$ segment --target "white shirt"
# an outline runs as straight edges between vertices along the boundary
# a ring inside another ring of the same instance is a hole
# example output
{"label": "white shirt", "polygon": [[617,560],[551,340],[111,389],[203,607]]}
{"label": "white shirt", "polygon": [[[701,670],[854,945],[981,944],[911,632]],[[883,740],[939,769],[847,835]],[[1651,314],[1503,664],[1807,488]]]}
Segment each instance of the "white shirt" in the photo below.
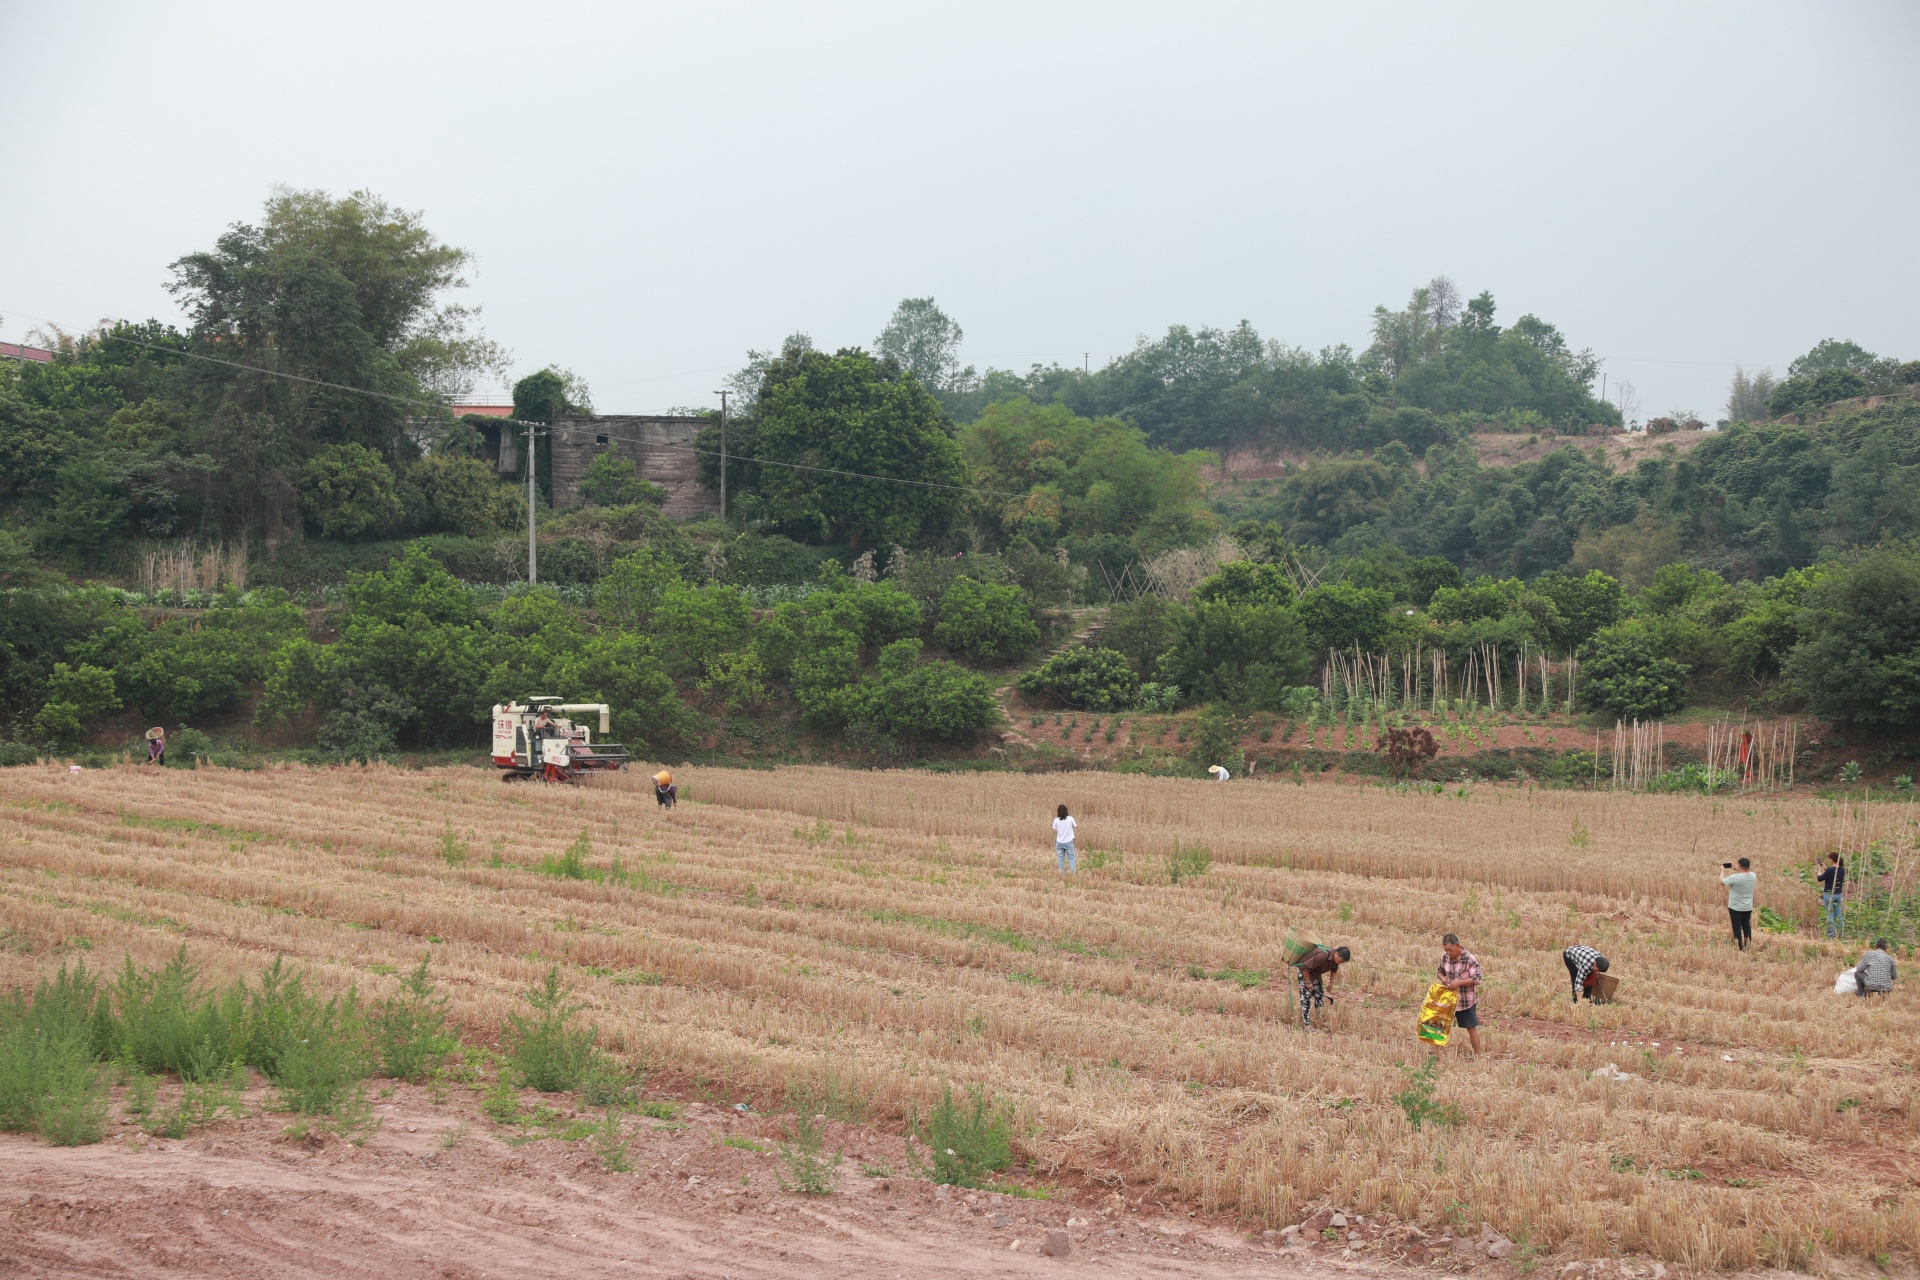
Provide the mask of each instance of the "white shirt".
{"label": "white shirt", "polygon": [[1056,842],[1060,844],[1070,844],[1074,842],[1075,836],[1076,821],[1072,816],[1053,820],[1052,825],[1056,834]]}

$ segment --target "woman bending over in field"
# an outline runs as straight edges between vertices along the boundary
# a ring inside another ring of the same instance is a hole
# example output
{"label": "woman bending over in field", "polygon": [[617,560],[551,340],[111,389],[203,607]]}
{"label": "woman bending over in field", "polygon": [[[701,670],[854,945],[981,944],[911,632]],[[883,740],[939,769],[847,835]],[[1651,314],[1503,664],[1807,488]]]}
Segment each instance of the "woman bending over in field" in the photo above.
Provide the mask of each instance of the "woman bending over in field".
{"label": "woman bending over in field", "polygon": [[1056,854],[1059,870],[1063,880],[1069,871],[1077,874],[1077,859],[1075,845],[1076,823],[1065,804],[1059,804],[1057,808],[1056,817],[1052,823],[1055,835]]}
{"label": "woman bending over in field", "polygon": [[1300,1008],[1303,1030],[1312,1030],[1310,1016],[1312,1009],[1332,1002],[1333,997],[1329,989],[1341,966],[1352,958],[1350,949],[1344,945],[1331,948],[1315,945],[1294,962],[1299,984]]}

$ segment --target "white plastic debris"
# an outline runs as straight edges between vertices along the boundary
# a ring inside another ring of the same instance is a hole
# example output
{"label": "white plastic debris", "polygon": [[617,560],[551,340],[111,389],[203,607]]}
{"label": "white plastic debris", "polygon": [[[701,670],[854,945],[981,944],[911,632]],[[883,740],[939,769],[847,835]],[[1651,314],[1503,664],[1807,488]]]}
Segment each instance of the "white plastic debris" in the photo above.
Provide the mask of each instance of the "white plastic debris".
{"label": "white plastic debris", "polygon": [[1615,1063],[1610,1062],[1604,1066],[1596,1069],[1590,1073],[1590,1078],[1603,1079],[1613,1082],[1625,1082],[1636,1078],[1633,1074],[1621,1071]]}

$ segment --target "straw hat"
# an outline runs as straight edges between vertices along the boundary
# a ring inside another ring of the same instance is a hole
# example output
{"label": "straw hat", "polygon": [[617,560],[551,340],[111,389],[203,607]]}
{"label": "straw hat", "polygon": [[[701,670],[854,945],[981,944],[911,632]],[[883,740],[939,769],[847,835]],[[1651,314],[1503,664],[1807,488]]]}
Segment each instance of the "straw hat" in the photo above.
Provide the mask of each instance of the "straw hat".
{"label": "straw hat", "polygon": [[667,770],[658,771],[654,776],[654,780],[657,785],[664,786],[669,785],[674,781],[671,772]]}

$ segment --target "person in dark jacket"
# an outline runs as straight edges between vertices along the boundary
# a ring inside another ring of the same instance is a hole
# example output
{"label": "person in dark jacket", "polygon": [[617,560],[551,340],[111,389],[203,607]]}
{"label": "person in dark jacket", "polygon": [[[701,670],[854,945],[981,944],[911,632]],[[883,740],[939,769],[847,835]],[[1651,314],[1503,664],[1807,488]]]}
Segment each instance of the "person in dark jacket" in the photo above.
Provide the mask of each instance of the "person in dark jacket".
{"label": "person in dark jacket", "polygon": [[1838,938],[1843,931],[1844,917],[1844,889],[1847,869],[1838,852],[1829,852],[1828,857],[1829,865],[1821,870],[1817,877],[1821,892],[1826,938]]}

